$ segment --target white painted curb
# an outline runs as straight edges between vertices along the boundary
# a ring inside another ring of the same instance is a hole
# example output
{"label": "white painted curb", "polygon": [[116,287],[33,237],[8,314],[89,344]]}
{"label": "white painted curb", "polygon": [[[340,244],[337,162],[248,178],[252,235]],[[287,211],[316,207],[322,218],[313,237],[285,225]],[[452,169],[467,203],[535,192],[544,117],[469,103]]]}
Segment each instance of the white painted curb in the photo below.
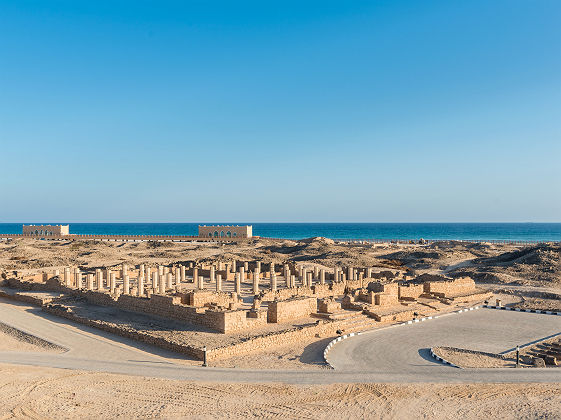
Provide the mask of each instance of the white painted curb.
{"label": "white painted curb", "polygon": [[501,306],[485,305],[483,305],[483,307],[492,309],[505,310],[511,311],[524,312],[542,314],[561,316],[561,312],[556,312],[543,310],[529,309],[514,308]]}
{"label": "white painted curb", "polygon": [[462,369],[461,367],[454,364],[435,354],[433,348],[430,348],[430,355],[438,361],[456,368]]}

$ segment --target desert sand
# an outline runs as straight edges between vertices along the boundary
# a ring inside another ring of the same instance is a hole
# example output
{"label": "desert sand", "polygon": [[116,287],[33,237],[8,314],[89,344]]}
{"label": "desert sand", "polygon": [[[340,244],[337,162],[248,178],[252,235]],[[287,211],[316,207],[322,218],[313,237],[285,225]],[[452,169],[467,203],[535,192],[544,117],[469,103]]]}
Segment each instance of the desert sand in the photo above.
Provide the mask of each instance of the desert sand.
{"label": "desert sand", "polygon": [[561,418],[561,384],[494,384],[460,385],[417,384],[411,385],[377,384],[342,384],[305,386],[265,384],[232,384],[198,383],[56,369],[0,365],[0,384],[3,396],[0,408],[0,419],[47,419],[152,418],[335,418],[425,418],[438,419],[461,418],[467,419],[486,418]]}

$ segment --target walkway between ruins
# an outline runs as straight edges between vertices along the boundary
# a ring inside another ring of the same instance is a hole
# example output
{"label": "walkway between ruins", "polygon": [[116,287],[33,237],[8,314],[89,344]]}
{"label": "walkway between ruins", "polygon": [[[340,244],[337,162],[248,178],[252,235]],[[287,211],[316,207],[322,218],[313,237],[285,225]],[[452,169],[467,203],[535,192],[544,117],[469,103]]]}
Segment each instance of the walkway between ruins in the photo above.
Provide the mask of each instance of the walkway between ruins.
{"label": "walkway between ruins", "polygon": [[311,371],[257,370],[192,367],[174,363],[173,359],[181,356],[72,323],[44,313],[39,309],[13,303],[0,299],[0,321],[69,349],[65,354],[23,352],[0,352],[0,363],[5,363],[128,374],[173,379],[214,382],[281,382],[285,383],[388,382],[467,382],[561,382],[561,369],[493,369],[463,370],[441,365],[426,357],[424,353],[429,345],[419,340],[419,336],[432,345],[454,345],[453,338],[462,335],[465,339],[484,340],[486,332],[471,328],[462,328],[465,320],[482,325],[490,325],[498,319],[503,326],[503,335],[496,338],[502,340],[504,351],[513,343],[503,341],[511,324],[509,318],[501,318],[508,315],[520,317],[516,322],[522,322],[521,335],[514,337],[519,341],[527,337],[532,328],[539,335],[561,327],[561,317],[483,309],[477,311],[451,315],[420,324],[381,330],[341,342],[330,352],[330,360],[339,369]]}

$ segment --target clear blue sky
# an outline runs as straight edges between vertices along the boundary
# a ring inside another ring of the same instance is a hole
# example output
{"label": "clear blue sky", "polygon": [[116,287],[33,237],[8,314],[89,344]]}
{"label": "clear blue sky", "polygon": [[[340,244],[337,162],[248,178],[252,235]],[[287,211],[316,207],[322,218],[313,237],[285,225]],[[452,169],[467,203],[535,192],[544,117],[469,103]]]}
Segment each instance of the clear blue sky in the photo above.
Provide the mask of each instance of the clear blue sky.
{"label": "clear blue sky", "polygon": [[0,1],[0,222],[49,221],[53,222],[340,221],[357,222],[442,221],[561,221],[561,0],[325,1],[46,1]]}

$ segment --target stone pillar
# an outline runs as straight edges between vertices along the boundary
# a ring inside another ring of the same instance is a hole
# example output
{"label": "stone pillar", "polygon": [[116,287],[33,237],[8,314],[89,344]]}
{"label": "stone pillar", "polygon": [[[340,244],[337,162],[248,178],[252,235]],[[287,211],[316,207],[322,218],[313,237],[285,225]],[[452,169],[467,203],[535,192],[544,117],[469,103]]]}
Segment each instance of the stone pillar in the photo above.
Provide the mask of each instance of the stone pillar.
{"label": "stone pillar", "polygon": [[237,271],[236,264],[236,260],[233,260],[232,263],[231,272],[234,273]]}
{"label": "stone pillar", "polygon": [[313,285],[313,274],[311,271],[307,273],[308,278],[307,279],[307,285],[308,287],[312,287]]}
{"label": "stone pillar", "polygon": [[180,270],[180,282],[182,283],[186,282],[186,270],[185,266],[181,265]]}
{"label": "stone pillar", "polygon": [[217,265],[218,272],[219,271],[223,271],[223,264],[220,260]]}
{"label": "stone pillar", "polygon": [[339,267],[335,267],[334,270],[333,278],[333,282],[335,283],[339,281],[338,268]]}
{"label": "stone pillar", "polygon": [[138,296],[140,297],[144,296],[144,281],[145,279],[144,275],[141,275],[138,279],[138,288],[137,286]]}
{"label": "stone pillar", "polygon": [[66,287],[70,287],[70,268],[68,267],[67,266],[64,270],[64,284]]}
{"label": "stone pillar", "polygon": [[97,287],[99,291],[103,291],[104,289],[103,281],[102,270],[100,269],[96,269],[96,279]]}
{"label": "stone pillar", "polygon": [[116,283],[115,275],[113,272],[109,271],[109,279],[110,289],[110,293],[113,294],[115,293]]}
{"label": "stone pillar", "polygon": [[261,269],[261,261],[257,261],[256,264],[256,268],[260,273]]}
{"label": "stone pillar", "polygon": [[216,277],[216,292],[221,292],[222,290],[222,276],[221,274],[217,274]]}
{"label": "stone pillar", "polygon": [[[244,263],[243,267],[246,272],[249,270],[248,262],[244,262]],[[243,279],[242,280],[243,282]]]}
{"label": "stone pillar", "polygon": [[[234,292],[240,294],[241,292],[241,273],[236,273],[235,276],[235,285]],[[239,267],[242,268],[244,267]]]}
{"label": "stone pillar", "polygon": [[272,272],[270,280],[270,286],[272,291],[276,291],[277,289],[277,281],[276,274],[273,272]]}
{"label": "stone pillar", "polygon": [[275,273],[275,265],[272,261],[270,264],[270,273],[271,279]]}
{"label": "stone pillar", "polygon": [[320,284],[324,285],[325,283],[325,269],[321,269],[320,272]]}
{"label": "stone pillar", "polygon": [[195,267],[193,269],[193,282],[196,286],[197,285],[198,279],[199,275],[198,277],[198,269],[199,268]]}
{"label": "stone pillar", "polygon": [[308,278],[307,275],[308,273],[306,268],[303,268],[302,271],[301,278],[302,284],[303,286],[307,286],[307,282]]}
{"label": "stone pillar", "polygon": [[210,283],[216,281],[215,267],[213,266],[211,266],[210,269]]}
{"label": "stone pillar", "polygon": [[123,293],[127,295],[130,294],[130,279],[128,275],[128,274],[124,276],[123,283]]}
{"label": "stone pillar", "polygon": [[372,276],[372,268],[367,268],[366,278],[367,276],[367,278],[371,278]]}
{"label": "stone pillar", "polygon": [[164,267],[161,265],[159,265],[158,268],[158,274],[159,278],[162,278],[164,275]]}
{"label": "stone pillar", "polygon": [[203,290],[204,288],[204,277],[202,276],[200,276],[198,277],[197,290]]}
{"label": "stone pillar", "polygon": [[291,286],[289,287],[295,288],[296,286],[296,275],[292,275],[290,276],[291,280]]}
{"label": "stone pillar", "polygon": [[312,277],[316,280],[320,279],[319,278],[319,268],[318,266],[314,266],[314,277]]}
{"label": "stone pillar", "polygon": [[160,281],[159,280],[159,271],[155,271],[153,274],[152,289],[153,287],[154,292],[156,292],[158,290]]}
{"label": "stone pillar", "polygon": [[83,287],[83,281],[82,274],[78,269],[76,273],[75,272],[76,284],[76,288],[78,289],[82,289]]}
{"label": "stone pillar", "polygon": [[145,277],[145,265],[143,264],[142,263],[139,267],[139,277],[138,275],[139,279],[141,277]]}
{"label": "stone pillar", "polygon": [[253,278],[253,294],[258,294],[259,292],[259,279],[260,273],[258,269],[256,267]]}
{"label": "stone pillar", "polygon": [[364,281],[364,272],[361,271],[358,275],[358,278],[360,282],[360,287],[363,288],[364,286],[363,287]]}
{"label": "stone pillar", "polygon": [[58,269],[57,268],[54,272],[54,276],[60,276],[60,270]]}
{"label": "stone pillar", "polygon": [[[165,294],[166,290],[166,276],[163,275],[163,269],[162,271],[162,276],[159,276],[159,292],[161,294]],[[159,273],[157,274],[159,275]]]}
{"label": "stone pillar", "polygon": [[80,272],[80,270],[77,266],[74,270],[73,279],[73,286],[77,288],[78,288],[78,275]]}
{"label": "stone pillar", "polygon": [[245,280],[245,269],[242,265],[239,269],[240,279],[241,282],[244,282]]}
{"label": "stone pillar", "polygon": [[173,276],[171,272],[168,272],[166,275],[166,288],[168,289],[172,289],[173,287]]}
{"label": "stone pillar", "polygon": [[94,286],[94,275],[92,274],[87,274],[87,289],[91,291],[93,290]]}
{"label": "stone pillar", "polygon": [[127,264],[123,263],[122,266],[121,273],[121,277],[123,280],[125,276],[128,275],[128,268]]}
{"label": "stone pillar", "polygon": [[151,268],[147,266],[145,268],[145,284],[148,286],[146,287],[150,287],[151,283]]}
{"label": "stone pillar", "polygon": [[347,276],[348,280],[353,280],[353,276],[354,272],[352,267],[348,267],[347,270]]}

